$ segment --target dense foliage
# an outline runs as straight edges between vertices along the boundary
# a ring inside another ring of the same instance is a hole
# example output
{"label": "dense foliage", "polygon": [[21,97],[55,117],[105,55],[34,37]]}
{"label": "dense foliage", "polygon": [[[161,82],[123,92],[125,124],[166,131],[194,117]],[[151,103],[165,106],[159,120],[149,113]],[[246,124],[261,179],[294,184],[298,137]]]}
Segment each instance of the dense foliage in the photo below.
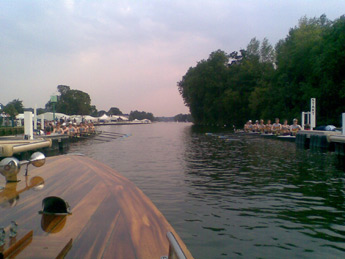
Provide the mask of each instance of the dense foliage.
{"label": "dense foliage", "polygon": [[[0,110],[0,113],[5,113],[9,115],[12,121],[12,126],[14,126],[14,122],[15,116],[19,114],[24,112],[23,103],[23,101],[18,99],[15,99],[11,101]],[[4,124],[3,123],[3,119],[4,118],[0,117],[0,125]]]}
{"label": "dense foliage", "polygon": [[108,112],[107,114],[110,116],[113,115],[123,115],[122,111],[120,109],[116,107],[111,107]]}
{"label": "dense foliage", "polygon": [[5,106],[2,108],[4,109],[0,111],[8,114],[12,117],[15,117],[17,114],[22,113],[24,112],[23,103],[23,101],[18,99],[14,99]]}
{"label": "dense foliage", "polygon": [[[108,111],[102,110],[98,111],[95,105],[91,105],[91,99],[88,93],[78,90],[71,89],[70,86],[62,85],[58,85],[57,88],[59,94],[57,97],[57,101],[55,104],[55,112],[62,113],[69,115],[90,115],[95,117],[99,117],[105,114],[109,116],[116,115],[123,115],[122,111],[116,107],[111,107]],[[24,113],[23,102],[19,99],[15,99],[4,106],[0,103],[0,113],[5,112],[3,113],[9,114],[12,120],[20,113]],[[155,118],[151,112],[137,111],[131,111],[129,118],[132,120],[138,119],[139,120],[148,119],[154,122]],[[50,99],[45,105],[45,109],[41,108],[37,108],[37,114],[53,111],[53,104]],[[27,108],[24,110],[33,112],[35,110],[32,108]],[[2,123],[2,117],[0,117],[0,126]]]}
{"label": "dense foliage", "polygon": [[140,111],[134,110],[136,111],[131,111],[129,116],[129,120],[135,120],[135,119],[139,120],[148,119],[152,121],[156,120],[155,119],[152,113],[141,111]]}
{"label": "dense foliage", "polygon": [[192,118],[191,114],[179,114],[175,116],[174,117],[174,121],[177,122],[193,122],[193,118]]}
{"label": "dense foliage", "polygon": [[[56,112],[63,113],[69,115],[88,115],[94,113],[93,109],[96,108],[91,106],[91,99],[88,93],[78,90],[70,89],[70,86],[60,85],[57,88],[60,94],[57,101],[56,106]],[[46,110],[52,110],[52,103],[49,101],[46,105]]]}
{"label": "dense foliage", "polygon": [[235,51],[229,54],[219,49],[211,54],[207,60],[201,60],[195,67],[191,67],[178,84],[179,90],[194,119],[197,124],[219,125],[230,124],[241,125],[249,119],[271,119],[275,117],[286,118],[290,120],[295,117],[300,118],[302,111],[308,111],[310,106],[310,98],[317,98],[317,124],[340,124],[340,114],[345,111],[345,15],[334,21],[328,20],[324,14],[319,18],[301,18],[297,27],[291,29],[285,39],[279,41],[274,49],[265,38],[261,43],[256,38],[252,39],[245,50]]}

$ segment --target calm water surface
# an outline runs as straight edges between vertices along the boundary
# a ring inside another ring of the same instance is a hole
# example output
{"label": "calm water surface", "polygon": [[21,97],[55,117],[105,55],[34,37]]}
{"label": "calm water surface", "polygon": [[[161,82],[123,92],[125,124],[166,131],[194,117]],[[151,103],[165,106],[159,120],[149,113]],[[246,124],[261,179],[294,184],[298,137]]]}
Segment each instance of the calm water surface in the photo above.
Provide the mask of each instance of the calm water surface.
{"label": "calm water surface", "polygon": [[345,258],[345,211],[344,174],[337,157],[331,153],[318,153],[297,149],[294,143],[283,142],[252,136],[226,134],[226,139],[218,138],[220,132],[213,136],[208,136],[201,130],[195,129],[191,124],[163,123],[155,123],[150,125],[112,126],[105,126],[98,128],[105,131],[125,133],[132,136],[107,142],[89,140],[73,144],[69,151],[82,153],[107,164],[132,181],[145,192],[165,216],[186,243],[195,258]]}

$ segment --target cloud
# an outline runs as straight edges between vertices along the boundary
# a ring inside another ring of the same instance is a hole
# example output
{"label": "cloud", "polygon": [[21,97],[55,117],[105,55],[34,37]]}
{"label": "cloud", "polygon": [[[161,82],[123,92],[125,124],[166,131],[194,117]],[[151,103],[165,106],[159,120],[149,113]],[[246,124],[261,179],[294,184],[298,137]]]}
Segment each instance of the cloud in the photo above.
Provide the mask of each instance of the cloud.
{"label": "cloud", "polygon": [[0,25],[2,29],[0,73],[0,86],[2,91],[0,102],[6,103],[15,98],[23,99],[25,106],[43,106],[60,83],[89,93],[94,104],[100,109],[108,109],[112,106],[118,106],[121,110],[146,109],[156,115],[172,115],[188,111],[178,93],[176,84],[191,66],[201,59],[206,59],[213,50],[222,49],[228,52],[244,48],[252,37],[262,38],[267,37],[273,44],[286,35],[289,29],[297,24],[299,18],[304,15],[311,17],[325,13],[332,19],[339,17],[345,8],[345,1],[329,0],[326,5],[322,0],[261,1],[247,0],[240,1],[228,0],[192,0],[156,1],[152,0],[134,1],[74,1],[70,0],[58,1],[24,1],[14,0],[0,2]]}

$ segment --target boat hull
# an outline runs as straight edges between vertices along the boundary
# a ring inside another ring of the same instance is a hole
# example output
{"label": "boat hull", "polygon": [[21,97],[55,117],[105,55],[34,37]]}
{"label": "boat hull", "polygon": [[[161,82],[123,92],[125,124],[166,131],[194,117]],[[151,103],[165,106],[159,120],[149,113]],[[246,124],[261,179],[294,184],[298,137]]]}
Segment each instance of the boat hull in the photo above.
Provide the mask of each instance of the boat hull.
{"label": "boat hull", "polygon": [[[19,232],[33,231],[33,241],[18,255],[25,255],[25,258],[37,258],[39,250],[31,243],[42,242],[41,247],[47,246],[49,249],[51,240],[62,243],[58,248],[51,247],[50,252],[55,256],[61,252],[62,247],[69,250],[64,255],[68,258],[160,258],[169,254],[169,243],[166,236],[167,232],[172,232],[176,238],[187,258],[193,257],[173,228],[145,194],[132,183],[109,167],[99,162],[83,156],[72,156],[66,155],[48,158],[45,166],[38,168],[30,168],[28,178],[22,177],[21,182],[8,184],[0,193],[0,225],[8,227],[13,219],[18,225]],[[57,196],[69,203],[72,214],[53,218],[38,213],[42,208],[42,200],[49,196]],[[4,179],[1,179],[1,186],[5,186]],[[67,244],[73,240],[69,249]]]}

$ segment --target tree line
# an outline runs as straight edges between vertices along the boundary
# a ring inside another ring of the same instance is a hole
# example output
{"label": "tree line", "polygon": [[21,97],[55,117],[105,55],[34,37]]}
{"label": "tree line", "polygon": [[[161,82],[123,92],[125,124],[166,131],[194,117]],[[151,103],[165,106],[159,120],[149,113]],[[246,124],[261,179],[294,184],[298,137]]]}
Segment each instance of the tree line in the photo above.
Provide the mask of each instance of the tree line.
{"label": "tree line", "polygon": [[[68,115],[90,115],[95,117],[99,117],[105,114],[109,116],[116,115],[123,115],[122,111],[116,107],[112,107],[107,111],[102,110],[98,111],[95,105],[91,105],[91,99],[88,93],[78,90],[69,88],[71,86],[62,85],[58,85],[57,89],[59,93],[56,102],[53,103],[51,99],[46,103],[45,108],[37,108],[37,115],[47,112],[52,112],[55,107],[55,112],[62,113]],[[33,108],[23,108],[23,100],[15,99],[6,105],[2,107],[2,104],[0,107],[0,113],[5,112],[3,113],[9,114],[12,120],[20,113],[22,113],[26,110],[33,111]],[[130,112],[129,117],[130,120],[138,119],[139,120],[148,119],[154,122],[155,118],[154,115],[149,112],[139,111],[135,110]]]}
{"label": "tree line", "polygon": [[222,50],[213,51],[206,60],[199,61],[195,67],[190,67],[178,85],[178,89],[190,111],[196,124],[207,125],[242,125],[249,119],[272,119],[276,117],[289,119],[300,118],[301,112],[310,110],[310,98],[317,98],[317,125],[328,124],[340,125],[341,112],[345,112],[345,15],[333,21],[323,15],[318,18],[301,18],[297,26],[290,29],[288,35],[273,47],[265,37],[261,42],[255,38],[250,41],[246,48],[239,51],[234,51],[229,54]]}
{"label": "tree line", "polygon": [[192,118],[191,114],[177,114],[177,115],[173,117],[173,120],[176,122],[193,122],[193,118]]}

